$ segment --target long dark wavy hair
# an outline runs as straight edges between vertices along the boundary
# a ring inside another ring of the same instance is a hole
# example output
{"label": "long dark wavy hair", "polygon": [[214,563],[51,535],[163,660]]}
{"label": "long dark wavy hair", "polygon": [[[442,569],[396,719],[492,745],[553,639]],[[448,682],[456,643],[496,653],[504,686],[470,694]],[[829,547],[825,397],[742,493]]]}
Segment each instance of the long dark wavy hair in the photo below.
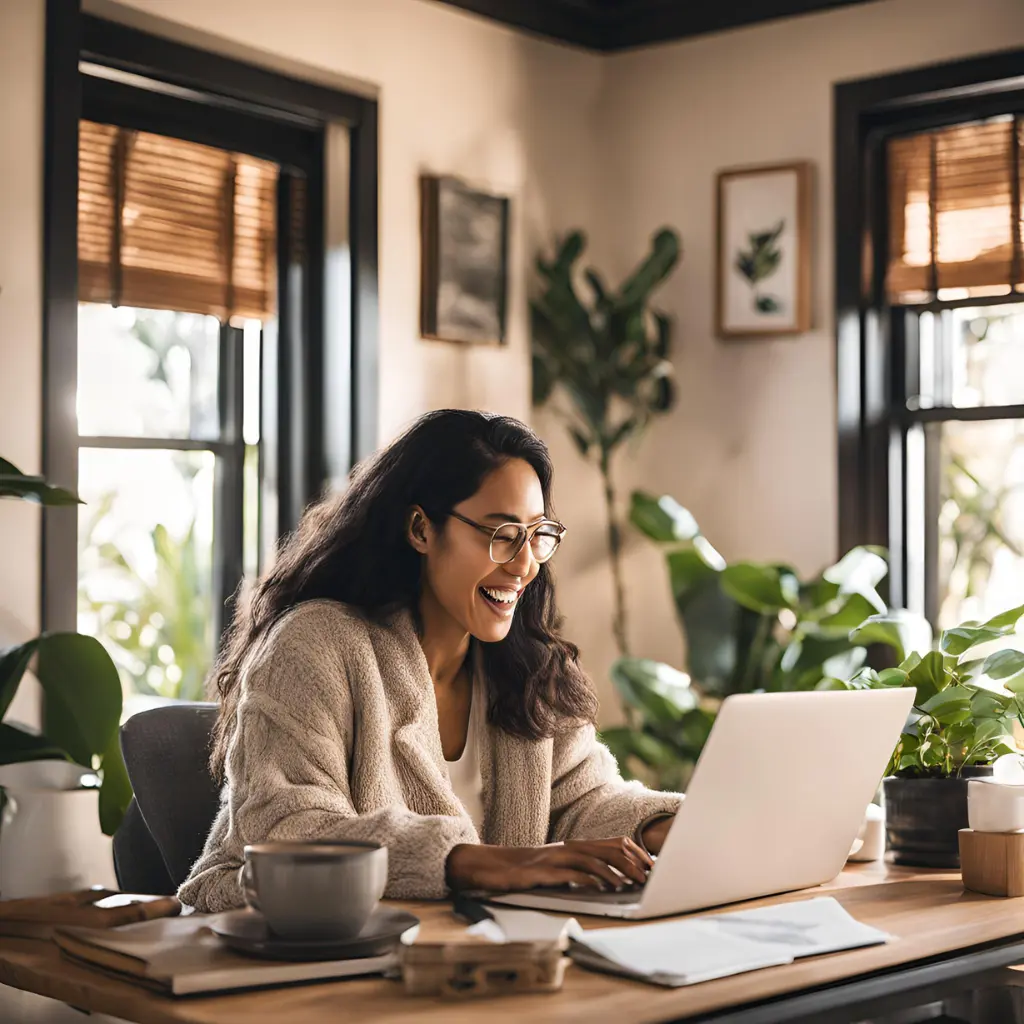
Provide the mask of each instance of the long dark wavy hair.
{"label": "long dark wavy hair", "polygon": [[[550,516],[552,465],[546,445],[529,428],[515,418],[463,410],[444,410],[425,414],[399,438],[355,469],[345,493],[325,498],[308,508],[294,533],[285,541],[272,568],[258,581],[248,601],[240,602],[210,681],[221,702],[210,762],[215,775],[222,776],[239,696],[241,666],[248,652],[284,613],[305,601],[328,598],[353,606],[379,622],[403,607],[417,613],[423,559],[406,540],[406,517],[411,506],[419,504],[435,527],[443,528],[452,509],[477,491],[487,475],[511,458],[521,458],[531,465],[540,480],[546,512]],[[559,636],[554,584],[547,562],[521,596],[508,636],[501,642],[479,645],[488,689],[488,720],[508,733],[534,740],[554,734],[561,720],[595,721],[598,701],[578,662],[578,648]]]}

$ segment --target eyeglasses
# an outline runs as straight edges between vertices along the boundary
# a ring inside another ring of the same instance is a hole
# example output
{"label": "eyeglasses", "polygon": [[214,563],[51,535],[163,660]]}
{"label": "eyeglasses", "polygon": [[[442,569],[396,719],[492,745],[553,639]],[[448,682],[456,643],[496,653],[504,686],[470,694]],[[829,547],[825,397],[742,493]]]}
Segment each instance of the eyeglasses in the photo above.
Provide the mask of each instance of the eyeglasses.
{"label": "eyeglasses", "polygon": [[496,528],[478,523],[452,510],[451,516],[490,536],[490,558],[494,563],[505,564],[515,559],[529,538],[534,559],[539,563],[545,562],[553,556],[566,532],[566,528],[560,523],[546,519],[530,526],[525,524],[512,522],[501,524]]}

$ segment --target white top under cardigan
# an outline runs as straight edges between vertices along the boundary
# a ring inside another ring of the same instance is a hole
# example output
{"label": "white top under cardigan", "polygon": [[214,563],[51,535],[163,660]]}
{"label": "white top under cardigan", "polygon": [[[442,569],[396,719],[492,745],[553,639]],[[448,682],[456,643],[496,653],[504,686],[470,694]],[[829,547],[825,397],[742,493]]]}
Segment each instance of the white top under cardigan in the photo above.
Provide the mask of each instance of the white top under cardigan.
{"label": "white top under cardigan", "polygon": [[466,740],[462,754],[454,761],[445,760],[452,789],[472,821],[478,833],[482,834],[484,818],[483,801],[483,787],[479,756],[480,736],[485,710],[485,702],[474,673]]}

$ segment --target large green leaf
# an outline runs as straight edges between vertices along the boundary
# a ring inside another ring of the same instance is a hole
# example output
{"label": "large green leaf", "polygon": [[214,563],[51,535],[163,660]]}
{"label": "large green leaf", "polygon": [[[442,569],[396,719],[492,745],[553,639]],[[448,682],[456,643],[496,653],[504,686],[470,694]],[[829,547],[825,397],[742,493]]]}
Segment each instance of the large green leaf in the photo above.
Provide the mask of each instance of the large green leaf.
{"label": "large green leaf", "polygon": [[690,677],[669,665],[648,659],[627,657],[618,659],[611,667],[611,677],[618,691],[627,704],[641,711],[651,720],[658,723],[677,722],[697,705],[697,696],[690,687]]}
{"label": "large green leaf", "polygon": [[933,695],[920,708],[944,725],[965,721],[970,717],[973,691],[965,687],[953,685]]}
{"label": "large green leaf", "polygon": [[952,655],[959,656],[977,645],[1001,638],[1014,630],[1012,626],[991,627],[986,625],[966,623],[944,631],[941,638],[940,645],[942,651]]}
{"label": "large green leaf", "polygon": [[867,619],[877,613],[875,605],[866,597],[860,593],[851,593],[834,600],[838,607],[833,611],[816,620],[816,628],[818,632],[833,635],[839,635],[846,638],[851,630],[855,629]]}
{"label": "large green leaf", "polygon": [[688,672],[710,693],[721,694],[729,693],[737,667],[738,651],[742,636],[747,634],[743,619],[753,614],[744,609],[720,588],[717,573],[694,548],[669,553],[668,559],[671,583],[677,609],[685,634]]}
{"label": "large green leaf", "polygon": [[769,613],[792,607],[798,601],[798,582],[792,571],[781,567],[750,562],[740,562],[726,567],[721,574],[721,584],[726,593],[743,606],[758,613]]}
{"label": "large green leaf", "polygon": [[113,836],[120,825],[132,797],[133,792],[120,750],[119,734],[116,729],[106,748],[102,753],[100,763],[102,782],[99,794],[99,812],[101,828],[105,835]]}
{"label": "large green leaf", "polygon": [[876,589],[877,585],[886,576],[888,569],[885,549],[871,546],[860,546],[852,549],[837,563],[825,570],[822,574],[823,579],[838,584],[841,594],[858,594],[872,606],[872,613],[883,614],[886,610],[885,605]]}
{"label": "large green leaf", "polygon": [[637,489],[631,495],[630,521],[642,532],[653,540],[660,542],[673,542],[690,541],[699,534],[699,527],[693,515],[673,498],[667,495],[657,497]]}
{"label": "large green leaf", "polygon": [[48,735],[78,763],[91,767],[93,757],[103,753],[117,733],[122,706],[121,683],[116,669],[107,652],[96,639],[75,633],[44,634],[39,640],[38,677],[46,698],[46,726]]}
{"label": "large green leaf", "polygon": [[651,252],[622,285],[615,301],[621,307],[632,307],[644,303],[655,288],[667,277],[678,261],[681,251],[681,247],[678,234],[670,228],[661,228],[652,239]]}
{"label": "large green leaf", "polygon": [[886,614],[876,615],[867,619],[856,629],[851,632],[850,638],[854,643],[867,646],[878,643],[892,647],[896,651],[897,660],[902,662],[907,653],[920,649],[926,650],[930,645],[931,628],[923,618],[903,610],[895,610]]}
{"label": "large green leaf", "polygon": [[813,635],[798,635],[785,649],[779,663],[779,689],[802,689],[816,685],[824,673],[820,671],[815,679],[803,679],[812,670],[822,670],[825,662],[851,649],[852,645],[847,637],[824,637]]}
{"label": "large green leaf", "polygon": [[1006,649],[997,652],[985,659],[981,669],[981,673],[993,679],[1006,679],[1014,676],[1024,671],[1024,651],[1013,649]]}
{"label": "large green leaf", "polygon": [[4,717],[16,693],[20,682],[38,646],[38,637],[23,644],[6,648],[0,651],[0,720]]}
{"label": "large green leaf", "polygon": [[532,402],[534,406],[542,406],[549,400],[557,381],[557,375],[549,360],[535,352],[532,356]]}
{"label": "large green leaf", "polygon": [[31,733],[21,728],[8,723],[0,723],[0,764],[9,764],[40,760],[68,760],[67,753],[46,736]]}
{"label": "large green leaf", "polygon": [[983,626],[990,628],[1001,629],[1007,629],[1008,632],[1012,632],[1017,623],[1024,614],[1024,605],[1020,605],[998,614],[985,622]]}
{"label": "large green leaf", "polygon": [[930,651],[922,657],[915,655],[915,659],[906,671],[908,684],[916,688],[915,702],[919,707],[924,705],[946,687],[949,680],[946,674],[941,653],[937,651]]}
{"label": "large green leaf", "polygon": [[46,506],[63,506],[81,504],[81,500],[70,491],[47,483],[43,477],[26,475],[8,460],[0,458],[0,498],[19,498],[34,501]]}

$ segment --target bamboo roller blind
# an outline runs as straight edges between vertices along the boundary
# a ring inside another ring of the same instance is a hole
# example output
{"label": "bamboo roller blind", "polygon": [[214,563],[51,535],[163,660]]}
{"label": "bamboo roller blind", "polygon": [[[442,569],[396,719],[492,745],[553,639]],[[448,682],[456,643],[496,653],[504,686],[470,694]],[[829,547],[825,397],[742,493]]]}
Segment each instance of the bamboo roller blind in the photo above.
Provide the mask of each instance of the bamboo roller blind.
{"label": "bamboo roller blind", "polygon": [[981,293],[1009,290],[1022,283],[1021,241],[1022,229],[1021,188],[1024,171],[1021,142],[1024,137],[1024,124],[1019,117],[1005,117],[985,122],[957,125],[888,141],[889,227],[889,255],[887,289],[891,301],[926,300],[942,289],[977,289]]}
{"label": "bamboo roller blind", "polygon": [[278,166],[252,157],[168,137],[81,120],[79,150],[79,297],[81,301],[209,314],[224,321],[234,316],[265,319],[274,313],[276,273],[275,210]]}

